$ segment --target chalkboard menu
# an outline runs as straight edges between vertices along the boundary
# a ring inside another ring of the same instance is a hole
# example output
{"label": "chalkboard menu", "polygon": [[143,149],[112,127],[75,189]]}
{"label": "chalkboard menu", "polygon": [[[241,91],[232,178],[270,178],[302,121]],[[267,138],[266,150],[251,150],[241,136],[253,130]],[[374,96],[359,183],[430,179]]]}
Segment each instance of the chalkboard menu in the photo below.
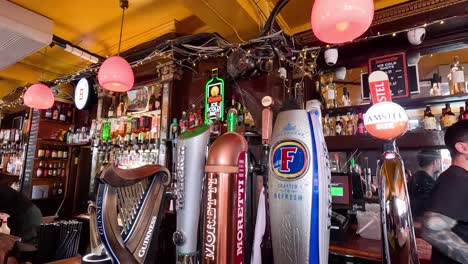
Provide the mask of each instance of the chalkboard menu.
{"label": "chalkboard menu", "polygon": [[392,98],[403,98],[409,96],[408,79],[407,68],[406,56],[404,52],[397,53],[369,59],[369,72],[378,71],[383,71],[388,75],[390,83],[390,87],[392,95]]}
{"label": "chalkboard menu", "polygon": [[37,109],[33,109],[30,119],[29,137],[28,139],[27,148],[25,154],[26,158],[25,161],[24,172],[21,181],[21,191],[28,197],[30,197],[31,185],[33,172],[35,153],[36,155],[36,144],[38,136],[39,125],[40,117],[40,111]]}

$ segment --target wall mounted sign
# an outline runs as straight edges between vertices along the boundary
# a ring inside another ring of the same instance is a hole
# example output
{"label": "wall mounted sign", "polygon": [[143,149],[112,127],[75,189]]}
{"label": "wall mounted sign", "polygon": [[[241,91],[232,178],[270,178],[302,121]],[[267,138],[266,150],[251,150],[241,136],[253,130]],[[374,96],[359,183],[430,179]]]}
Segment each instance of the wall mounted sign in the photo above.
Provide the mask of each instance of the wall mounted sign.
{"label": "wall mounted sign", "polygon": [[369,86],[373,105],[382,102],[392,102],[388,76],[385,72],[381,71],[375,71],[370,74],[369,79]]}
{"label": "wall mounted sign", "polygon": [[384,72],[388,75],[390,87],[392,98],[402,98],[410,96],[409,95],[407,65],[406,56],[404,52],[397,53],[369,59],[369,72],[380,71]]}
{"label": "wall mounted sign", "polygon": [[364,124],[368,132],[373,136],[379,139],[386,140],[392,140],[402,135],[407,131],[409,122],[407,114],[405,110],[399,105],[395,103],[391,102],[382,102],[373,105],[366,113],[364,119]]}
{"label": "wall mounted sign", "polygon": [[205,88],[205,119],[204,117],[205,124],[210,124],[217,120],[224,121],[224,80],[218,77],[218,69],[212,69],[212,78],[206,83]]}
{"label": "wall mounted sign", "polygon": [[78,110],[80,110],[84,109],[87,105],[90,98],[90,91],[92,88],[90,82],[85,78],[81,78],[78,82],[75,88],[74,95],[74,99],[75,105]]}

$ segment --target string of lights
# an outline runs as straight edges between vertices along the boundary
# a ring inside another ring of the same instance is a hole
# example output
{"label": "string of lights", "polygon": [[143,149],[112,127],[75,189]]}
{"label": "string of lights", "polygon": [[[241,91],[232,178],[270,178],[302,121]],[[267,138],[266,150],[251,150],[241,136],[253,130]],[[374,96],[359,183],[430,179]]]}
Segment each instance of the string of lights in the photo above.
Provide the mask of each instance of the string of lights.
{"label": "string of lights", "polygon": [[[153,51],[143,58],[130,63],[131,67],[135,68],[153,61],[161,59],[172,61],[176,64],[197,73],[197,63],[204,60],[223,57],[228,58],[235,53],[244,55],[241,59],[263,60],[272,63],[276,60],[280,67],[291,67],[295,73],[310,77],[318,73],[316,61],[320,52],[323,50],[331,48],[338,48],[346,44],[305,47],[296,48],[294,36],[287,36],[282,31],[278,31],[266,36],[253,39],[240,44],[234,44],[216,35],[214,35],[204,43],[200,45],[180,44],[179,38],[165,41],[155,46]],[[448,18],[437,20],[401,30],[383,33],[379,32],[375,35],[371,36],[364,36],[352,41],[353,43],[357,43],[390,36],[395,37],[399,34],[404,33],[420,28],[425,28],[436,24],[443,25],[445,20],[458,17],[454,16]],[[53,80],[45,81],[54,85],[58,85],[71,82],[83,77],[87,77],[96,75],[100,67],[101,63],[96,63],[73,73]],[[12,107],[12,103],[18,103],[20,99],[16,101],[5,103],[0,108]]]}

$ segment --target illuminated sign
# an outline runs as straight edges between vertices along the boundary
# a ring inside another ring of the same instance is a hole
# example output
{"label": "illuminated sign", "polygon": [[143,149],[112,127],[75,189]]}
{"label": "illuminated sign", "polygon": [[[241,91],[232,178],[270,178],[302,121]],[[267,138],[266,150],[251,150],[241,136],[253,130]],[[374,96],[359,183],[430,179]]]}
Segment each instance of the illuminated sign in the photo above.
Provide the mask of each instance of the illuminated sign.
{"label": "illuminated sign", "polygon": [[210,124],[217,120],[224,121],[224,80],[218,77],[218,69],[212,69],[212,78],[206,83],[205,88],[205,124]]}
{"label": "illuminated sign", "polygon": [[408,117],[405,110],[399,105],[395,103],[391,102],[382,102],[374,105],[366,112],[364,120],[364,124],[368,132],[373,136],[379,139],[386,140],[391,140],[396,138],[404,134],[408,128]]}
{"label": "illuminated sign", "polygon": [[301,176],[306,172],[308,164],[308,157],[306,148],[300,143],[296,141],[283,141],[274,147],[272,153],[272,167],[275,174],[280,177],[287,179],[292,179],[297,178]]}
{"label": "illuminated sign", "polygon": [[78,110],[82,110],[87,104],[89,100],[90,94],[90,84],[86,78],[81,78],[83,79],[80,79],[75,88],[74,97],[75,106],[76,106]]}

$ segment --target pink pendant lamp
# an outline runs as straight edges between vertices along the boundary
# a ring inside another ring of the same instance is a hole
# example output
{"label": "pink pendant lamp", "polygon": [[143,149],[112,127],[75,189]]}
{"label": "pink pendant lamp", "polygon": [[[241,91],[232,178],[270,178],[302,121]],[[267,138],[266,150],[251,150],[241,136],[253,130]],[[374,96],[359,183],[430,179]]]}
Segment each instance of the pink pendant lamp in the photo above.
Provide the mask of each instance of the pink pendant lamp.
{"label": "pink pendant lamp", "polygon": [[126,60],[119,56],[112,56],[104,61],[99,70],[98,75],[98,80],[101,87],[110,91],[117,92],[126,92],[130,90],[133,86],[134,82],[134,74],[132,68]]}
{"label": "pink pendant lamp", "polygon": [[374,7],[373,0],[315,0],[312,11],[311,18],[311,24],[314,35],[320,40],[326,43],[335,44],[344,43],[355,39],[365,33],[370,26],[372,22],[374,14]]}
{"label": "pink pendant lamp", "polygon": [[[101,66],[98,73],[98,81],[101,87],[107,90],[114,92],[126,92],[132,89],[134,82],[134,74],[132,69],[128,62],[123,58],[118,55],[117,56],[113,56],[105,60]],[[118,54],[120,54],[121,41],[123,28],[124,14],[125,11],[128,7],[128,0],[120,0],[120,6],[122,9],[122,15],[120,33],[118,50]]]}
{"label": "pink pendant lamp", "polygon": [[23,98],[24,102],[25,105],[31,108],[40,109],[48,109],[52,107],[54,103],[54,96],[50,88],[43,84],[38,83],[40,84],[35,84],[29,87],[26,91]]}

